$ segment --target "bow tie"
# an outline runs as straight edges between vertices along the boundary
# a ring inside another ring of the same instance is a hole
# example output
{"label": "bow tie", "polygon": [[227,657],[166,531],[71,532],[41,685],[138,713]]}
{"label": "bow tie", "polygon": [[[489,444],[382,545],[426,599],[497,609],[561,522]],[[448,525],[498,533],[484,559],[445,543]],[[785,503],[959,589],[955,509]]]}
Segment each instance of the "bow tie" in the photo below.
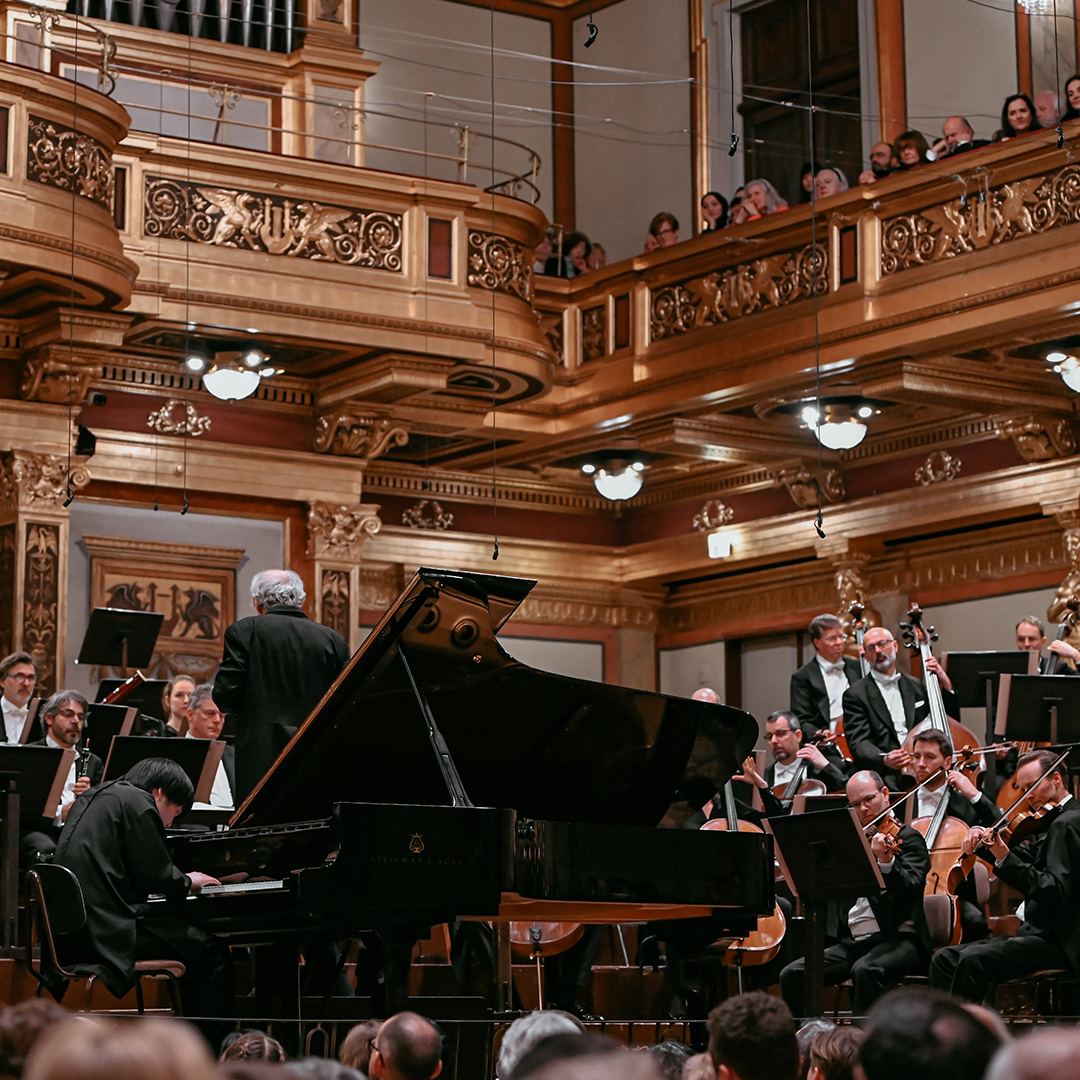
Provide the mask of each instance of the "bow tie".
{"label": "bow tie", "polygon": [[874,677],[882,686],[895,686],[899,681],[900,677],[900,673],[898,672],[891,675],[884,675],[874,672]]}
{"label": "bow tie", "polygon": [[830,674],[842,673],[844,670],[844,665],[842,661],[834,664],[825,665],[823,669],[825,673]]}

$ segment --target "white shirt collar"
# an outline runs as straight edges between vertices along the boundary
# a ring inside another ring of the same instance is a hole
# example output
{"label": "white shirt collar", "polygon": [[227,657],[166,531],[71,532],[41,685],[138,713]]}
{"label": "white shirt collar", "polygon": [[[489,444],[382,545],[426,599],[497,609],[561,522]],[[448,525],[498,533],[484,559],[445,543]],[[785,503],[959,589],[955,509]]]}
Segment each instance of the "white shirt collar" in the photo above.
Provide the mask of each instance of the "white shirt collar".
{"label": "white shirt collar", "polygon": [[900,682],[901,673],[896,671],[891,675],[883,675],[875,669],[871,669],[871,674],[879,686],[888,687],[896,686]]}

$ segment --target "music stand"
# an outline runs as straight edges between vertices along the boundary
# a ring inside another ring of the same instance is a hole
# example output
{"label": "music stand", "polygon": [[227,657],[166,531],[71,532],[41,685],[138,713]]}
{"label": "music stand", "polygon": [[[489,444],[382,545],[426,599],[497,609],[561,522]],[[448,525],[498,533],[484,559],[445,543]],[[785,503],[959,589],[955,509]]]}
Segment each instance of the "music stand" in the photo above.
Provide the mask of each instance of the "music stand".
{"label": "music stand", "polygon": [[[123,699],[123,704],[135,707],[139,713],[167,723],[168,718],[163,701],[164,692],[169,681],[148,679],[126,692]],[[125,680],[121,679],[106,678],[101,680],[97,693],[97,701],[102,703],[104,698],[121,686]]]}
{"label": "music stand", "polygon": [[1029,742],[1070,743],[1080,742],[1080,685],[1080,681],[1073,676],[1057,675],[1013,675],[1006,673],[1001,676],[996,719],[996,733],[1005,735],[1008,740]]}
{"label": "music stand", "polygon": [[831,901],[874,895],[885,885],[866,836],[853,809],[845,808],[806,814],[767,818],[764,823],[765,830],[774,836],[776,856],[792,894],[801,899],[808,926],[805,974],[804,1017],[821,1016],[824,984],[824,949],[826,906]]}
{"label": "music stand", "polygon": [[41,727],[39,717],[41,707],[46,699],[38,698],[32,698],[28,703],[27,716],[18,742],[21,746],[43,737],[44,733]]}
{"label": "music stand", "polygon": [[135,707],[124,704],[107,704],[96,702],[88,705],[84,738],[88,747],[103,760],[108,753],[112,738],[116,736],[126,736],[130,734],[138,711]]}
{"label": "music stand", "polygon": [[19,848],[20,814],[54,818],[76,753],[71,749],[0,744],[0,886],[0,955],[13,956],[18,943],[17,934]]}
{"label": "music stand", "polygon": [[138,668],[149,665],[165,615],[159,612],[108,608],[94,608],[91,614],[76,663],[119,667],[123,678],[127,679],[127,669],[130,664]]}
{"label": "music stand", "polygon": [[829,810],[846,809],[848,805],[847,795],[842,791],[813,795],[796,795],[792,801],[791,814],[816,813]]}
{"label": "music stand", "polygon": [[190,778],[195,791],[193,801],[208,803],[216,774],[225,746],[224,741],[189,738],[148,738],[141,736],[120,735],[112,739],[103,774],[103,781],[121,778],[130,769],[141,761],[152,758],[165,758],[178,764]]}
{"label": "music stand", "polygon": [[[1007,673],[1037,675],[1039,654],[1033,651],[1015,649],[1007,651],[946,652],[941,655],[941,662],[951,681],[958,705],[962,708],[983,708],[985,719],[985,741],[987,745],[995,741],[995,706],[997,701],[1000,676]],[[997,763],[995,754],[987,754],[984,758],[985,771],[984,786],[990,793],[997,789]]]}

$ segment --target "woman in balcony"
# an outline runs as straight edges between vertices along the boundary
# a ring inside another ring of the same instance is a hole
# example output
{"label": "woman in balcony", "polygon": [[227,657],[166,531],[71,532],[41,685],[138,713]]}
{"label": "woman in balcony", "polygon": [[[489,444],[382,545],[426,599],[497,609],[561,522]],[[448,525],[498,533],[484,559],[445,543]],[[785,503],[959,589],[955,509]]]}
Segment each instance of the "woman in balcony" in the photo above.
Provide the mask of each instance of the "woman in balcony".
{"label": "woman in balcony", "polygon": [[725,228],[729,223],[729,213],[728,202],[722,194],[714,191],[704,195],[701,201],[702,214],[705,220],[704,232],[717,231]]}
{"label": "woman in balcony", "polygon": [[895,139],[894,146],[899,163],[898,171],[905,171],[928,163],[934,160],[934,156],[926,139],[919,131],[911,130],[903,133]]}
{"label": "woman in balcony", "polygon": [[839,168],[826,167],[819,170],[815,177],[815,183],[816,197],[820,199],[848,190],[849,184],[845,174]]}
{"label": "woman in balcony", "polygon": [[788,205],[771,183],[764,179],[756,179],[747,182],[745,186],[745,194],[741,203],[733,209],[732,218],[733,224],[741,224],[745,222],[758,220],[765,216],[788,210]]}
{"label": "woman in balcony", "polygon": [[1021,93],[1008,96],[1003,106],[1001,119],[1002,127],[995,133],[992,142],[1002,141],[1028,134],[1040,129],[1034,104],[1028,95]]}
{"label": "woman in balcony", "polygon": [[1061,118],[1062,123],[1080,118],[1080,74],[1072,76],[1065,82],[1064,95],[1067,103],[1067,107]]}

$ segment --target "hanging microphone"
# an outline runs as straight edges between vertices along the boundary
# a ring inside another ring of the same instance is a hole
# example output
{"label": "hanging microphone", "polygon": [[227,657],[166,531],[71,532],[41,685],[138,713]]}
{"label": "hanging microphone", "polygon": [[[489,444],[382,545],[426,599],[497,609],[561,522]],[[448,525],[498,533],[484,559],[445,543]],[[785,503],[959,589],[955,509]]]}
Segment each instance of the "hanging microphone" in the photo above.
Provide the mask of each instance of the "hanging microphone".
{"label": "hanging microphone", "polygon": [[492,561],[497,561],[499,557],[499,549],[498,540],[496,539],[494,543],[494,547],[492,557]]}
{"label": "hanging microphone", "polygon": [[185,496],[184,503],[179,515],[183,516],[186,515],[189,509],[189,505],[187,500]]}
{"label": "hanging microphone", "polygon": [[815,529],[819,537],[823,539],[826,538],[826,534],[823,528],[823,517],[821,509],[819,507],[815,523]]}
{"label": "hanging microphone", "polygon": [[1063,129],[1060,121],[1056,129],[1057,139],[1057,147],[1059,150],[1063,148],[1064,140]]}
{"label": "hanging microphone", "polygon": [[733,131],[731,137],[731,143],[728,152],[728,157],[735,157],[740,140],[738,134]]}
{"label": "hanging microphone", "polygon": [[588,36],[584,44],[584,48],[590,48],[598,38],[598,28],[592,21],[591,14],[587,23]]}

